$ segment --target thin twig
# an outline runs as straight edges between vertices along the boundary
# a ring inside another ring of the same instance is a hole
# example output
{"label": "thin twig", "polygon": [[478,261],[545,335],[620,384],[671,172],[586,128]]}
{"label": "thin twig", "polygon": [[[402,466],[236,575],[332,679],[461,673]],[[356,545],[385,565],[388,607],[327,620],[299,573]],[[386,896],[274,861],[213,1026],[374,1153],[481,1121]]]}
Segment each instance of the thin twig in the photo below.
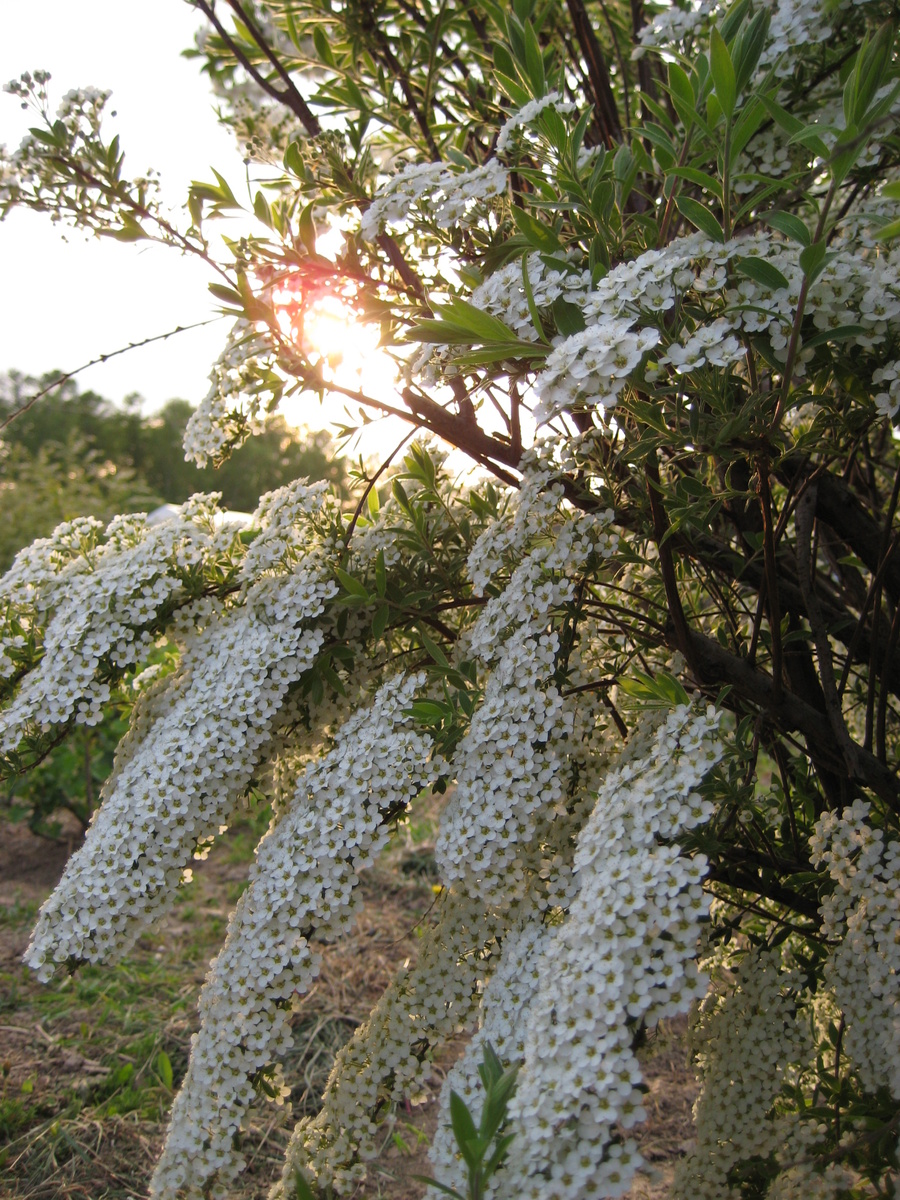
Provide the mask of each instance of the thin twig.
{"label": "thin twig", "polygon": [[164,333],[139,340],[117,350],[102,354],[67,372],[61,374],[0,422],[0,431],[19,416],[26,412],[39,400],[76,375],[85,370],[127,352],[173,336],[179,333],[208,325],[222,319],[222,317],[215,317],[184,326],[178,326]]}

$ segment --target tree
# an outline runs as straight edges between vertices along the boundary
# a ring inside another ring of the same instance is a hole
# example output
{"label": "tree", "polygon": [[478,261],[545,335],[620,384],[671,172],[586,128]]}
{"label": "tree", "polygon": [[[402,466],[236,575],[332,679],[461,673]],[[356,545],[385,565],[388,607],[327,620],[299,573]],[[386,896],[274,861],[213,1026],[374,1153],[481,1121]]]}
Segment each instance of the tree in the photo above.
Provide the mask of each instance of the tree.
{"label": "tree", "polygon": [[[28,960],[45,979],[60,964],[111,960],[170,902],[186,871],[251,787],[274,798],[275,815],[200,1001],[202,1023],[153,1185],[155,1196],[225,1195],[241,1160],[233,1138],[255,1094],[279,1099],[291,997],[316,976],[316,947],[353,921],[355,881],[426,786],[448,790],[437,853],[445,888],[421,949],[339,1056],[319,1116],[298,1125],[274,1197],[351,1192],[395,1104],[416,1093],[434,1045],[461,1025],[478,1029],[448,1078],[433,1158],[439,1183],[461,1193],[492,1153],[492,1195],[548,1198],[622,1195],[641,1161],[628,1130],[643,1119],[639,1049],[649,1026],[694,1004],[693,1045],[703,1082],[695,1148],[681,1164],[675,1190],[687,1197],[893,1194],[898,1136],[898,741],[900,578],[894,556],[900,475],[894,425],[900,405],[896,43],[891,6],[790,0],[650,9],[584,0],[462,3],[194,0],[206,21],[197,49],[256,174],[248,202],[260,229],[215,261],[204,224],[242,205],[226,179],[192,185],[184,226],[161,213],[147,181],[126,178],[120,148],[101,139],[102,92],[71,93],[54,121],[41,75],[13,86],[43,122],[4,168],[5,206],[30,205],[104,236],[156,239],[209,262],[214,296],[237,318],[208,395],[185,433],[195,459],[224,458],[289,388],[343,394],[372,415],[390,410],[435,440],[409,444],[389,498],[379,505],[376,472],[348,514],[320,487],[292,484],[263,498],[247,533],[217,526],[214,505],[197,500],[171,525],[68,526],[19,560],[5,579],[3,748],[11,771],[24,770],[61,727],[94,720],[112,682],[137,671],[145,649],[164,634],[180,645],[179,666],[146,686],[90,836],[41,914]],[[309,339],[307,316],[326,294],[380,327],[405,372],[394,404],[337,382]],[[486,474],[466,488],[453,484],[439,442],[464,451]],[[328,258],[316,234],[327,222],[342,233],[342,250]]]}

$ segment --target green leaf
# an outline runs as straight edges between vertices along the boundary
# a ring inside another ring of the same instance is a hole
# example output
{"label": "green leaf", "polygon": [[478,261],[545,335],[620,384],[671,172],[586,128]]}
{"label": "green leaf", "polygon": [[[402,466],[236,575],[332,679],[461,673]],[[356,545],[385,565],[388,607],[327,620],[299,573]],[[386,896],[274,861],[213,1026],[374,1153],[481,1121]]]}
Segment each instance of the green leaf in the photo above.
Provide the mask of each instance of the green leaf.
{"label": "green leaf", "polygon": [[771,95],[760,94],[758,97],[774,121],[791,136],[795,135],[804,129],[803,123],[791,114],[774,100]]}
{"label": "green leaf", "polygon": [[548,342],[535,301],[527,266],[528,252],[522,255],[521,263],[523,283],[528,307],[534,329],[541,341]]}
{"label": "green leaf", "polygon": [[429,725],[440,724],[451,712],[447,706],[431,701],[419,700],[413,702],[404,712],[415,719]]}
{"label": "green leaf", "polygon": [[862,326],[850,324],[821,331],[802,341],[804,349],[813,348],[827,343],[847,341],[871,332]]}
{"label": "green leaf", "polygon": [[737,34],[747,15],[750,10],[750,0],[739,0],[728,9],[722,20],[720,26],[721,37],[729,44]]}
{"label": "green leaf", "polygon": [[552,311],[557,330],[566,337],[582,331],[586,328],[584,317],[581,308],[576,304],[567,300],[562,296],[558,296],[552,305]]}
{"label": "green leaf", "polygon": [[298,220],[298,231],[301,241],[309,254],[316,255],[316,241],[317,233],[313,213],[315,202],[311,200],[301,211]]}
{"label": "green leaf", "polygon": [[171,1062],[165,1051],[161,1050],[157,1056],[156,1063],[156,1070],[163,1084],[168,1090],[172,1090],[173,1086],[173,1070]]}
{"label": "green leaf", "polygon": [[807,246],[801,251],[799,259],[801,269],[811,282],[817,278],[826,264],[827,246],[823,239]]}
{"label": "green leaf", "polygon": [[900,235],[900,219],[896,219],[876,230],[875,237],[880,240],[885,241],[892,240]]}
{"label": "green leaf", "polygon": [[210,283],[207,288],[214,297],[228,304],[233,305],[242,309],[244,304],[244,301],[241,293],[234,289],[218,283]]}
{"label": "green leaf", "polygon": [[408,496],[399,479],[395,478],[392,482],[392,494],[402,508],[408,515],[412,515],[412,506]]}
{"label": "green leaf", "polygon": [[547,357],[550,347],[543,343],[529,343],[521,341],[514,341],[482,350],[477,350],[457,356],[454,360],[456,364],[466,366],[477,366],[523,359],[527,360]]}
{"label": "green leaf", "polygon": [[718,29],[713,27],[710,37],[710,67],[717,97],[726,118],[730,123],[733,116],[737,97],[737,88],[735,72],[730,53],[725,41]]}
{"label": "green leaf", "polygon": [[553,253],[560,249],[560,243],[558,238],[548,227],[521,208],[513,207],[512,214],[517,227],[522,234],[531,245],[542,251]]}
{"label": "green leaf", "polygon": [[386,572],[384,551],[380,549],[376,558],[375,569],[376,589],[378,596],[383,598],[386,593]]}
{"label": "green leaf", "polygon": [[754,257],[743,257],[736,260],[736,267],[739,272],[770,290],[789,289],[790,285],[788,280],[779,270],[766,260]]}
{"label": "green leaf", "polygon": [[688,167],[675,167],[666,172],[667,177],[672,176],[685,179],[709,191],[721,202],[722,196],[722,190],[720,182],[714,177],[702,171]]}
{"label": "green leaf", "polygon": [[795,215],[787,212],[777,211],[771,211],[760,216],[760,220],[795,241],[805,246],[811,245],[811,234],[805,222]]}
{"label": "green leaf", "polygon": [[294,1176],[294,1180],[296,1200],[316,1200],[315,1194],[309,1184],[301,1173],[297,1171]]}
{"label": "green leaf", "polygon": [[676,111],[686,130],[694,124],[697,118],[696,107],[696,100],[690,80],[686,72],[676,63],[669,63],[668,68],[668,78],[669,92]]}
{"label": "green leaf", "polygon": [[693,225],[712,239],[720,243],[725,243],[724,233],[720,224],[710,211],[697,201],[688,197],[677,197],[675,203],[680,213]]}
{"label": "green leaf", "polygon": [[105,231],[106,235],[123,242],[133,242],[150,238],[149,236],[135,219],[127,214],[121,214],[122,224],[121,228]]}
{"label": "green leaf", "polygon": [[456,1091],[450,1091],[450,1109],[451,1123],[455,1139],[466,1164],[471,1167],[475,1166],[478,1160],[472,1152],[471,1144],[477,1140],[477,1133],[473,1119],[465,1103]]}
{"label": "green leaf", "polygon": [[535,97],[542,97],[546,89],[546,83],[542,52],[533,27],[530,21],[526,21],[524,26],[525,46],[525,64],[534,92]]}
{"label": "green leaf", "polygon": [[[316,52],[320,60],[327,65],[332,67],[336,64],[333,53],[327,37],[321,24],[316,22],[313,26],[313,39]],[[290,10],[288,12],[290,16]]]}
{"label": "green leaf", "polygon": [[261,190],[255,194],[253,206],[255,214],[257,218],[270,229],[273,227],[273,222],[271,210],[268,201]]}
{"label": "green leaf", "polygon": [[220,173],[213,168],[212,169],[217,180],[222,198],[228,206],[240,208],[241,206],[236,199],[228,183]]}
{"label": "green leaf", "polygon": [[425,649],[429,655],[438,665],[446,668],[450,666],[449,661],[440,646],[422,629],[419,629],[419,636]]}
{"label": "green leaf", "polygon": [[339,567],[334,567],[335,574],[345,591],[354,596],[368,600],[370,595],[364,584],[350,575]]}
{"label": "green leaf", "polygon": [[382,604],[376,611],[372,620],[372,630],[373,636],[376,640],[382,637],[386,628],[390,614],[390,607],[386,604]]}
{"label": "green leaf", "polygon": [[735,69],[738,96],[744,91],[757,67],[768,37],[771,20],[771,12],[766,8],[761,8],[746,25],[741,28],[735,42],[732,55]]}

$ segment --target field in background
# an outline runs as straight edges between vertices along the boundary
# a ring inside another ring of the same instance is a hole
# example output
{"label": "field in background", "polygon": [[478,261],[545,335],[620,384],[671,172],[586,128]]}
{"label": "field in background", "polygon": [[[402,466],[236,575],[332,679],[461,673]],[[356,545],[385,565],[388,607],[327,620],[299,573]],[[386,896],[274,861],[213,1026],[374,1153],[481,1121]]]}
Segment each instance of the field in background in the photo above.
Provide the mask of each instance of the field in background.
{"label": "field in background", "polygon": [[[114,969],[88,968],[46,987],[38,984],[20,962],[38,907],[60,875],[72,844],[35,838],[23,825],[0,827],[0,1195],[6,1200],[135,1200],[142,1197],[164,1134],[169,1104],[186,1067],[191,1032],[196,1028],[196,998],[208,964],[224,936],[228,914],[242,890],[257,833],[249,820],[234,827],[195,872],[194,881],[161,924],[141,938],[128,958]],[[294,1017],[294,1047],[285,1064],[285,1078],[293,1085],[291,1114],[268,1104],[255,1110],[243,1141],[249,1166],[232,1200],[263,1200],[279,1166],[293,1120],[316,1109],[336,1051],[365,1018],[397,965],[415,954],[418,928],[433,904],[432,824],[426,819],[361,882],[366,905],[354,933],[325,951],[322,974]],[[634,1200],[657,1200],[668,1195],[672,1166],[691,1136],[690,1109],[697,1089],[686,1066],[682,1024],[659,1031],[647,1044],[648,1122],[639,1133],[644,1154],[657,1171],[656,1179],[640,1179],[631,1193]],[[423,1192],[412,1176],[427,1172],[427,1145],[436,1121],[436,1098],[444,1074],[462,1045],[461,1039],[438,1059],[429,1101],[402,1115],[359,1195],[374,1200],[413,1200]]]}

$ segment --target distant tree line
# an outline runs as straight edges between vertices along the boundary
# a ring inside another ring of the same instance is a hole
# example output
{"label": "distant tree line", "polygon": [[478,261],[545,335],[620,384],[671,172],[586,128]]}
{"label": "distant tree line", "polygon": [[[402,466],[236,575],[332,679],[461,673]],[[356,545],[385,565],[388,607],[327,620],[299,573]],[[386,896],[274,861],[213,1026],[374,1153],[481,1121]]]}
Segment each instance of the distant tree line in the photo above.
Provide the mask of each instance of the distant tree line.
{"label": "distant tree line", "polygon": [[[183,399],[171,399],[160,411],[146,416],[137,393],[118,406],[92,390],[80,391],[75,380],[67,380],[0,430],[0,571],[7,569],[20,547],[49,534],[61,521],[88,514],[104,519],[126,511],[143,511],[165,503],[180,503],[197,491],[221,491],[225,508],[253,512],[261,494],[301,477],[328,480],[343,488],[346,468],[327,433],[300,431],[289,426],[281,415],[271,417],[264,432],[249,441],[219,468],[199,468],[185,460],[181,440],[193,406]],[[0,375],[0,423],[60,374],[52,371],[38,379],[13,371]]]}

